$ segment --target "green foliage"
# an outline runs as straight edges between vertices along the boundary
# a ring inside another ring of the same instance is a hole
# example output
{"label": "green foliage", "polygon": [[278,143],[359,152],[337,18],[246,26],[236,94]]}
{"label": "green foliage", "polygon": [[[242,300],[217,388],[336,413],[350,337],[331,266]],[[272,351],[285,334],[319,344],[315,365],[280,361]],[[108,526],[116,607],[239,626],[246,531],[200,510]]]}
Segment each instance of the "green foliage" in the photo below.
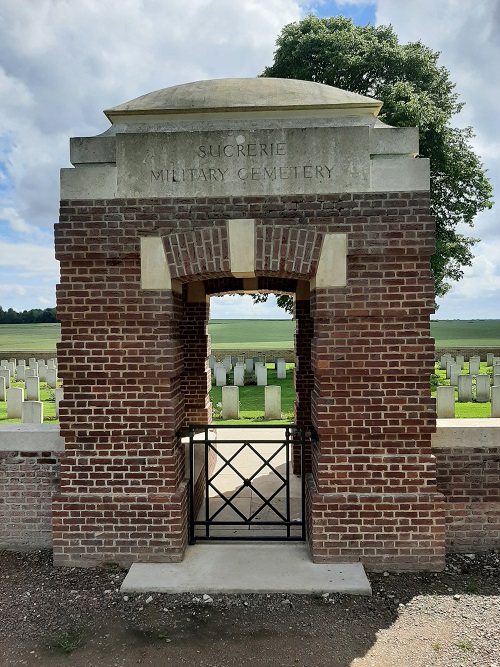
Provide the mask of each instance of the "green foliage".
{"label": "green foliage", "polygon": [[431,208],[436,221],[436,252],[431,261],[437,295],[442,296],[450,289],[450,280],[459,280],[463,275],[463,267],[472,264],[471,248],[477,240],[456,232],[458,223],[472,224],[476,213],[492,206],[492,189],[479,158],[474,153],[470,143],[473,133],[471,128],[455,128],[450,125],[451,118],[463,108],[446,69],[438,64],[439,54],[418,41],[401,45],[391,26],[357,26],[346,17],[320,18],[310,15],[300,22],[286,25],[278,38],[273,65],[266,68],[261,76],[310,80],[378,98],[384,102],[379,118],[386,124],[397,127],[418,126],[420,133],[420,156],[430,158],[431,170]]}
{"label": "green foliage", "polygon": [[56,310],[55,308],[35,309],[18,312],[10,308],[5,312],[0,305],[0,324],[24,324],[31,323],[35,324],[42,323],[57,323]]}

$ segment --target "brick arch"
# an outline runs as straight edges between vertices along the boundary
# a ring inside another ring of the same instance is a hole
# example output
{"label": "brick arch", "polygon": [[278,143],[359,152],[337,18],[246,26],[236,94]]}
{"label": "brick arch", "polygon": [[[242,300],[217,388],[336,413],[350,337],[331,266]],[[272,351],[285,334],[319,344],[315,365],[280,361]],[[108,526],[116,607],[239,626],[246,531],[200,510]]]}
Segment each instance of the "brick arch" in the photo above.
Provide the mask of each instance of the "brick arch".
{"label": "brick arch", "polygon": [[[307,279],[315,275],[320,256],[324,233],[298,224],[270,224],[260,220],[247,220],[254,225],[253,248],[248,249],[254,253],[253,272],[255,276],[269,276]],[[183,282],[194,280],[214,279],[232,276],[235,269],[230,250],[230,232],[227,221],[216,221],[209,227],[202,227],[175,231],[163,237],[165,256],[172,280]]]}

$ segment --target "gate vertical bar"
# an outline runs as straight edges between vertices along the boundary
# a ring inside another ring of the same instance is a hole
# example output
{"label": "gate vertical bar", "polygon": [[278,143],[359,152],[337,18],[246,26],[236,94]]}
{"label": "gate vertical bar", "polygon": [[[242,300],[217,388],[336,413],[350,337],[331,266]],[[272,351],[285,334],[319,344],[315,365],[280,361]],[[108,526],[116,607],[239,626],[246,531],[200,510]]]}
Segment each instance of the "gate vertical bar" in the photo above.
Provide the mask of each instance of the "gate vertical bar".
{"label": "gate vertical bar", "polygon": [[285,451],[286,458],[285,463],[286,494],[286,505],[287,537],[290,538],[291,534],[291,529],[290,522],[291,518],[290,513],[290,435],[291,431],[288,425],[285,429],[286,444]]}
{"label": "gate vertical bar", "polygon": [[208,450],[209,446],[208,439],[209,438],[208,431],[209,430],[206,425],[204,428],[204,457],[205,479],[205,519],[206,523],[205,530],[205,535],[208,539],[210,530],[209,521],[210,512],[209,503],[209,482],[210,478],[209,469],[209,459]]}
{"label": "gate vertical bar", "polygon": [[191,428],[189,431],[189,468],[190,466],[189,493],[190,504],[189,511],[190,518],[189,537],[189,544],[195,544],[195,509],[194,505],[195,501],[195,482],[194,478],[195,474],[194,447],[194,432]]}
{"label": "gate vertical bar", "polygon": [[[300,426],[300,447],[301,451],[300,455],[301,467],[301,519],[302,523],[301,530],[301,537],[304,542],[306,539],[306,506],[305,491],[306,487],[305,480],[305,476],[306,472],[305,467],[306,454],[305,450],[306,434],[306,426]],[[310,442],[312,447],[312,432]]]}

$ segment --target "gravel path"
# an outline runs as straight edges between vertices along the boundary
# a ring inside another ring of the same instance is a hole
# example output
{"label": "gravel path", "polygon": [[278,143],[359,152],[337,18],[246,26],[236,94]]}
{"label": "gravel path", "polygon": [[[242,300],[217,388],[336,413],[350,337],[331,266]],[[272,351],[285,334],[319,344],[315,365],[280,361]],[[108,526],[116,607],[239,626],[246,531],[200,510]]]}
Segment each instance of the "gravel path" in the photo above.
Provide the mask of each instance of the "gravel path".
{"label": "gravel path", "polygon": [[18,553],[0,552],[0,667],[26,666],[123,667],[134,665],[197,665],[205,667],[230,667],[234,665],[320,667],[459,667],[463,666],[500,667],[500,553],[450,556],[444,573],[370,575],[374,595],[370,598],[343,596],[251,595],[177,596],[152,594],[123,596],[118,590],[126,573],[115,567],[91,569],[52,568],[50,552]]}

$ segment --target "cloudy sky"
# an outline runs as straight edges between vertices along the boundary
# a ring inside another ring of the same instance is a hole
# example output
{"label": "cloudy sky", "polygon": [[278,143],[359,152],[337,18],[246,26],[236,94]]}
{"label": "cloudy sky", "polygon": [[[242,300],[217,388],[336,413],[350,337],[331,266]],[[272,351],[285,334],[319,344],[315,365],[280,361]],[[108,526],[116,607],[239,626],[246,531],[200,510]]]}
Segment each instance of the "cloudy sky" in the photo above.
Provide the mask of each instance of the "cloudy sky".
{"label": "cloudy sky", "polygon": [[[0,306],[18,310],[54,306],[58,270],[53,251],[53,225],[57,218],[59,168],[69,166],[69,137],[98,135],[110,125],[101,111],[156,89],[202,79],[257,76],[272,60],[276,37],[283,26],[313,12],[320,16],[347,15],[359,24],[392,24],[402,43],[418,40],[442,54],[439,62],[448,68],[466,109],[454,120],[457,126],[473,125],[476,135],[474,146],[489,171],[497,200],[500,187],[500,143],[498,125],[500,42],[500,0],[392,0],[331,2],[324,0],[95,0],[0,0]],[[440,302],[438,319],[500,318],[500,240],[498,206],[478,216],[473,234],[482,239],[475,249],[476,260],[465,276]],[[270,303],[256,307],[236,296],[212,299],[212,317],[284,317],[283,312]]]}

